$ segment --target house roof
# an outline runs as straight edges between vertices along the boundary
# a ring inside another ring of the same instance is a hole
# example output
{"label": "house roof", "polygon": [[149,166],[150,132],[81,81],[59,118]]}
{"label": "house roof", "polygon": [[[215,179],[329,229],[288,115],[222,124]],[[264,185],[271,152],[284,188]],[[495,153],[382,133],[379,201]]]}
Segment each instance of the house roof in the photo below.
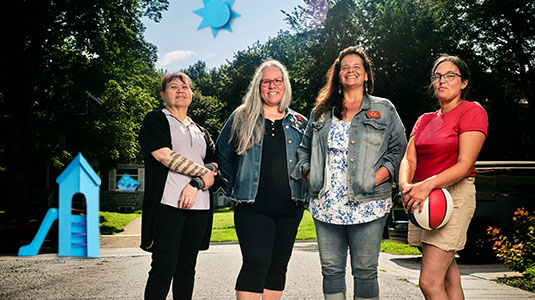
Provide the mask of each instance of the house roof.
{"label": "house roof", "polygon": [[98,186],[101,184],[101,180],[91,167],[84,157],[79,153],[55,181],[60,185],[73,171],[77,171],[81,168],[88,176],[94,183],[94,184]]}
{"label": "house roof", "polygon": [[220,187],[218,187],[215,192],[216,193],[221,193],[225,194],[226,193],[224,188]]}

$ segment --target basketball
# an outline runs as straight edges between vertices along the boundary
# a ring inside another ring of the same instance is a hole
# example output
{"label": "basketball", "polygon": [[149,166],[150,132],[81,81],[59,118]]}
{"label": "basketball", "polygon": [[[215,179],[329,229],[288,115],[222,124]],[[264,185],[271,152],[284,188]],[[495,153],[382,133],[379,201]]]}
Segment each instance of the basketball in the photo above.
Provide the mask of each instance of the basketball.
{"label": "basketball", "polygon": [[418,227],[427,230],[437,229],[445,225],[449,220],[453,211],[453,200],[451,195],[445,188],[439,188],[432,191],[423,203],[423,209],[421,213],[418,207],[411,211],[408,212],[408,217],[411,222]]}

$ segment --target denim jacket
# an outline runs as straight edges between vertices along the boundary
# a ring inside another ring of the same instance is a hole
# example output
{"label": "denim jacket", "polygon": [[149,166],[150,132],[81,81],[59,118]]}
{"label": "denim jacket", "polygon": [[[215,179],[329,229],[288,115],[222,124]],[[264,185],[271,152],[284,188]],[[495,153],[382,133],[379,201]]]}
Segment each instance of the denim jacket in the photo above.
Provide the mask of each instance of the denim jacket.
{"label": "denim jacket", "polygon": [[[349,132],[349,141],[347,158],[348,178],[347,186],[349,187],[348,193],[350,201],[363,201],[383,199],[390,197],[392,192],[392,185],[397,183],[397,177],[400,163],[404,154],[407,144],[405,129],[393,105],[389,100],[365,94],[362,101],[361,108],[353,118]],[[326,174],[325,170],[328,151],[328,137],[331,126],[333,114],[332,110],[326,112],[317,120],[313,111],[311,114],[310,119],[298,151],[298,164],[291,174],[293,179],[297,180],[304,177],[303,171],[310,166],[309,197],[316,198],[326,193],[325,178]],[[390,172],[390,179],[376,187],[375,182],[376,178],[375,173],[382,165]]]}
{"label": "denim jacket", "polygon": [[[226,196],[235,202],[254,202],[258,189],[260,170],[262,155],[262,149],[263,137],[260,143],[256,144],[243,155],[237,155],[235,142],[230,140],[231,129],[235,114],[235,110],[225,124],[216,142],[216,154],[220,169],[223,178],[228,181],[226,189]],[[283,120],[283,129],[285,134],[288,177],[290,181],[291,196],[293,201],[305,201],[306,182],[301,178],[295,179],[290,177],[290,174],[297,164],[297,158],[296,151],[299,146],[307,124],[307,119],[299,113],[287,108],[285,116]],[[259,117],[258,122],[262,121]]]}

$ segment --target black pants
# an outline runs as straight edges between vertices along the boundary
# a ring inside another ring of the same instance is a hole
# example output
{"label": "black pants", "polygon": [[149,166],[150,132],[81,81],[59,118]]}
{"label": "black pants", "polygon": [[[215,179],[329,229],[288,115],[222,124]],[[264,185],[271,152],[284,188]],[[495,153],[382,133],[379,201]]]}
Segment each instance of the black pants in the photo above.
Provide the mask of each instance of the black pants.
{"label": "black pants", "polygon": [[174,299],[191,299],[193,291],[196,260],[202,240],[208,222],[209,210],[184,210],[161,204],[156,217],[156,230],[152,256],[151,270],[149,272],[149,276],[145,290],[145,299],[166,299],[172,279],[173,285],[172,287]]}
{"label": "black pants", "polygon": [[238,209],[235,211],[234,218],[236,231],[238,238],[243,259],[243,264],[236,283],[236,290],[259,293],[263,293],[264,288],[272,290],[280,291],[284,290],[286,278],[287,267],[292,251],[298,227],[303,215],[302,205],[293,215],[287,216],[270,216]]}

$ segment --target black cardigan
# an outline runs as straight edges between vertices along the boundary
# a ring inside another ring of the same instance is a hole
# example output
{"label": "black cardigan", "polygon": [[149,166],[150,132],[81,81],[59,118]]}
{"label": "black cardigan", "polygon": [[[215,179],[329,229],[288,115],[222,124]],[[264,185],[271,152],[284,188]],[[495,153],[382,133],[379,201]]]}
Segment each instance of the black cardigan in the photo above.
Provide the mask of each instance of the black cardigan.
{"label": "black cardigan", "polygon": [[[164,112],[160,110],[153,110],[146,115],[139,133],[139,141],[145,164],[145,189],[143,199],[141,242],[140,247],[144,250],[151,252],[154,239],[154,235],[156,215],[157,210],[162,198],[169,169],[153,157],[151,153],[156,150],[166,147],[172,149],[171,137],[169,124]],[[195,123],[195,124],[204,134],[207,147],[206,155],[204,161],[205,163],[215,162],[215,145],[207,130]],[[212,196],[210,192],[210,200],[211,198],[209,223],[203,239],[201,250],[208,249],[211,234],[213,217],[213,209]]]}

